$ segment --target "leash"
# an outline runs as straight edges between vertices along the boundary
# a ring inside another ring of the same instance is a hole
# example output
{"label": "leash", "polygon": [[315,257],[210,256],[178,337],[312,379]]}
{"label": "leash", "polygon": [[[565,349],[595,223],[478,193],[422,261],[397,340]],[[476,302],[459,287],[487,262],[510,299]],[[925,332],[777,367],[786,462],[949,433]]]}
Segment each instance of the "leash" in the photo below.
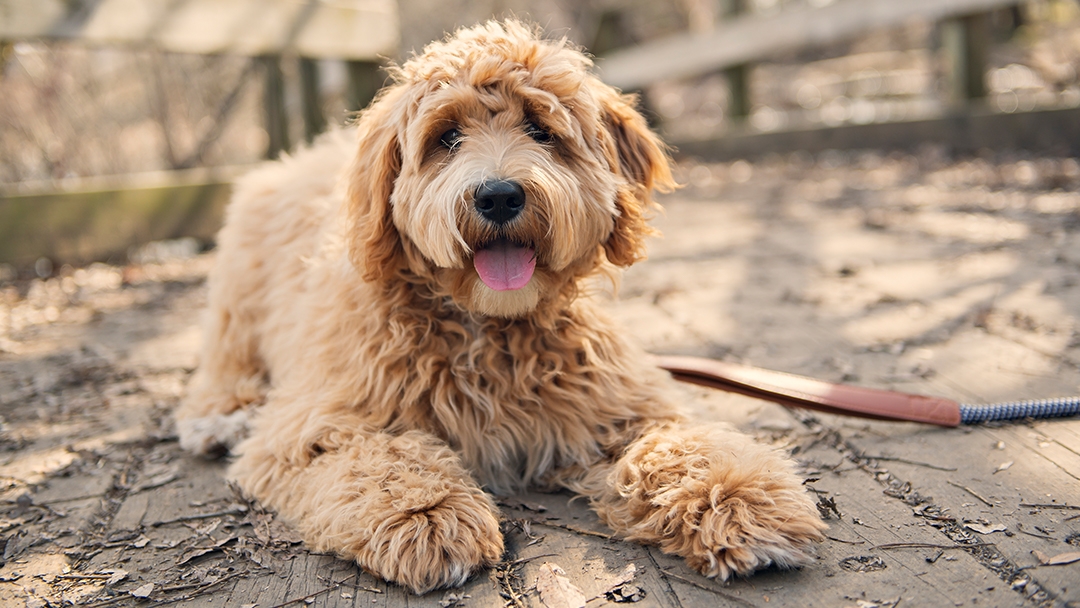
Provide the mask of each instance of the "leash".
{"label": "leash", "polygon": [[676,380],[772,401],[788,407],[800,407],[836,414],[884,420],[918,422],[947,427],[991,421],[1072,416],[1080,414],[1080,397],[1007,402],[985,405],[959,403],[950,399],[832,383],[802,376],[699,357],[654,355],[655,364],[671,373]]}

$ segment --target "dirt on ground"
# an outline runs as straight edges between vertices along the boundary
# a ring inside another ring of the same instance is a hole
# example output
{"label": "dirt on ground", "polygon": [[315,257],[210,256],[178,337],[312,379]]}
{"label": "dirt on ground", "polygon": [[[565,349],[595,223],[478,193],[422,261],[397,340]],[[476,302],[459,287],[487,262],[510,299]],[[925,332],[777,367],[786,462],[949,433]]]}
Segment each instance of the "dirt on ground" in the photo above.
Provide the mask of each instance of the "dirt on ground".
{"label": "dirt on ground", "polygon": [[[465,587],[418,597],[360,571],[351,563],[307,551],[290,529],[224,481],[224,463],[191,457],[180,451],[169,416],[194,368],[211,254],[155,259],[139,265],[61,268],[50,278],[0,282],[0,605],[9,606],[467,606],[597,606],[618,603],[665,606],[890,606],[905,605],[1078,606],[1080,598],[1080,419],[1027,420],[952,429],[862,420],[792,410],[744,397],[687,387],[687,401],[696,416],[726,420],[795,455],[831,529],[814,565],[795,572],[771,570],[725,584],[705,579],[657,550],[614,539],[583,503],[563,494],[501,497],[508,551],[499,567],[475,575]],[[929,150],[919,156],[837,152],[718,164],[684,161],[678,171],[685,188],[663,199],[665,210],[655,221],[666,235],[651,244],[651,259],[627,272],[611,310],[654,352],[703,355],[836,381],[950,397],[976,403],[1080,393],[1080,161],[1066,158],[1008,157],[953,160]]]}

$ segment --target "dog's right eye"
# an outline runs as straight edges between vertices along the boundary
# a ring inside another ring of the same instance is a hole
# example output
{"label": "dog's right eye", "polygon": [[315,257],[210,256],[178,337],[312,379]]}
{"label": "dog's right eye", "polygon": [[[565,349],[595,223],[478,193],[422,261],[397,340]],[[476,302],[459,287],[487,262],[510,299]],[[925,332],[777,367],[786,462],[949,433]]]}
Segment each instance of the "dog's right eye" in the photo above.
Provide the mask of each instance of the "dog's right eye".
{"label": "dog's right eye", "polygon": [[462,133],[456,128],[451,128],[442,134],[439,141],[442,146],[452,151],[458,146],[464,138]]}

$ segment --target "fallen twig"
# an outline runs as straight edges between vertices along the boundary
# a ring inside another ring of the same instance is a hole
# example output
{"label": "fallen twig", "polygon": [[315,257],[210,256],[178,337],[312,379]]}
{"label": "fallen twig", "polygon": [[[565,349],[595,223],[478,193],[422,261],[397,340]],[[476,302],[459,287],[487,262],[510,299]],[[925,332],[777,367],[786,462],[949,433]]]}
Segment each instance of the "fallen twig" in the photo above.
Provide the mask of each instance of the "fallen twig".
{"label": "fallen twig", "polygon": [[965,549],[989,546],[995,546],[995,543],[991,543],[979,542],[980,543],[946,545],[927,543],[892,543],[873,546],[869,549],[876,550],[883,550],[913,548],[929,548],[946,550],[947,549]]}
{"label": "fallen twig", "polygon": [[201,595],[212,588],[221,584],[229,580],[249,574],[249,571],[241,571],[223,577],[217,580],[199,587],[195,592],[174,598],[169,598],[155,603],[154,606],[159,606],[192,599]]}
{"label": "fallen twig", "polygon": [[[212,588],[225,582],[232,579],[249,574],[248,570],[233,573],[215,581],[201,585],[195,592],[173,598],[169,598],[158,601],[154,601],[153,606],[165,605],[177,602],[190,600],[201,595]],[[125,593],[109,599],[100,601],[93,604],[88,605],[87,608],[103,608],[122,601],[130,600],[131,596]],[[163,592],[170,590],[178,590],[187,586],[178,586],[171,588],[163,588],[157,591]]]}
{"label": "fallen twig", "polygon": [[1017,506],[1025,508],[1042,508],[1057,509],[1076,510],[1080,510],[1080,506],[1076,505],[1043,504],[1021,503]]}
{"label": "fallen twig", "polygon": [[529,521],[534,524],[544,526],[562,529],[576,533],[591,536],[602,538],[610,541],[613,537],[612,535],[594,531],[568,524],[555,523],[550,521],[530,520]]}
{"label": "fallen twig", "polygon": [[515,560],[511,562],[507,562],[508,565],[512,567],[516,567],[525,563],[538,559],[550,557],[558,557],[558,554],[551,554],[549,553],[530,557],[520,558]]}
{"label": "fallen twig", "polygon": [[994,505],[992,502],[985,498],[980,495],[972,489],[966,486],[957,483],[950,480],[948,483],[953,486],[964,490],[988,506],[993,507]]}
{"label": "fallen twig", "polygon": [[505,600],[504,607],[513,606],[516,608],[523,608],[526,606],[523,593],[515,586],[515,581],[521,581],[515,570],[522,563],[519,559],[512,562],[503,562],[494,569],[494,574],[499,590],[499,595]]}
{"label": "fallen twig", "polygon": [[56,579],[74,580],[93,579],[106,580],[110,579],[113,575],[109,574],[63,574],[55,576]]}
{"label": "fallen twig", "polygon": [[1018,531],[1024,534],[1034,537],[1049,540],[1057,540],[1051,536],[1043,534],[1038,534],[1025,530],[1022,523],[1017,522],[1017,527]]}
{"label": "fallen twig", "polygon": [[825,538],[837,542],[848,544],[856,545],[865,544],[865,541],[853,541],[836,538],[825,534]]}
{"label": "fallen twig", "polygon": [[954,468],[944,467],[928,463],[897,457],[863,455],[862,457],[869,460],[876,460],[898,462],[911,465],[924,467],[941,471],[954,472],[958,469]]}
{"label": "fallen twig", "polygon": [[306,602],[306,601],[338,589],[348,580],[354,578],[357,574],[353,574],[339,582],[332,582],[330,586],[321,590],[315,592],[302,597],[292,599],[271,607],[272,608],[283,608],[293,604]]}
{"label": "fallen twig", "polygon": [[244,506],[215,512],[196,514],[151,523],[152,528],[181,522],[199,520],[232,515],[241,515],[247,512],[248,508]]}
{"label": "fallen twig", "polygon": [[318,580],[328,584],[335,584],[357,590],[377,594],[383,594],[384,590],[374,587],[365,586],[355,583],[346,582],[351,578],[353,578],[357,575],[355,574],[340,581],[336,582],[330,577],[317,576]]}

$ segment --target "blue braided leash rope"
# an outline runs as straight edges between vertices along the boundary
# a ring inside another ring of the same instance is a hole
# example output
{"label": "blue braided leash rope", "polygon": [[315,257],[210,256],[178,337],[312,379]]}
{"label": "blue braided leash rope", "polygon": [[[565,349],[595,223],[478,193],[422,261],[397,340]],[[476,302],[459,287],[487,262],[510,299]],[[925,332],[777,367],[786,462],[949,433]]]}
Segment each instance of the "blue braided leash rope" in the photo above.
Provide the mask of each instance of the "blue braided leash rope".
{"label": "blue braided leash rope", "polygon": [[1063,398],[1017,401],[984,405],[970,404],[959,404],[962,425],[988,421],[1009,420],[1027,418],[1045,418],[1069,416],[1080,414],[1080,396]]}

